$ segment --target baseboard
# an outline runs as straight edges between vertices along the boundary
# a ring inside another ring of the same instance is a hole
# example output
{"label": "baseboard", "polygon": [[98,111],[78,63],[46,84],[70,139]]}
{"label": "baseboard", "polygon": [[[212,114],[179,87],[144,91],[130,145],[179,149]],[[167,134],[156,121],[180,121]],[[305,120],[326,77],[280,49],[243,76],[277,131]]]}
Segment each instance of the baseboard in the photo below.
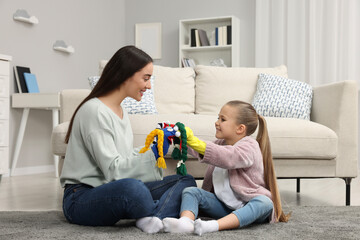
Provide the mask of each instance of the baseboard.
{"label": "baseboard", "polygon": [[[26,167],[20,168],[15,168],[12,174],[12,176],[17,176],[28,175],[39,174],[43,173],[54,172],[55,170],[55,166],[53,165],[45,165],[41,166]],[[9,177],[9,175],[10,169],[7,174],[1,175],[4,177]]]}

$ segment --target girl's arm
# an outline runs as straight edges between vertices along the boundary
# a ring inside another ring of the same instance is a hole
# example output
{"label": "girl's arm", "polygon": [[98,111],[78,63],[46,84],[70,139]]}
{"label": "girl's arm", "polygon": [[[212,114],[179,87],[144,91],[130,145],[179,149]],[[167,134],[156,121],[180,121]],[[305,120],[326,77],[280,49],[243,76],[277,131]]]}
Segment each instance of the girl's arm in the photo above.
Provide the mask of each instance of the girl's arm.
{"label": "girl's arm", "polygon": [[245,168],[252,166],[256,158],[261,158],[261,153],[258,146],[257,142],[249,137],[245,137],[234,145],[220,145],[216,144],[220,141],[212,142],[207,142],[206,149],[204,156],[200,161],[206,163],[219,167],[226,169],[230,169]]}

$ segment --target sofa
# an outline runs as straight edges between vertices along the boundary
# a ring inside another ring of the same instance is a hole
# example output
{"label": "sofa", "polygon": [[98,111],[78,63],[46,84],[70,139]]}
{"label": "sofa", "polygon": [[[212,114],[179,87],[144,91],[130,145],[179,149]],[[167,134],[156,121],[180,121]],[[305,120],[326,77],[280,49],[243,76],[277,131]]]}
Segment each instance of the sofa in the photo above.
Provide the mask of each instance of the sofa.
{"label": "sofa", "polygon": [[[285,117],[265,117],[268,127],[276,174],[278,178],[292,178],[297,179],[297,186],[296,191],[300,193],[300,178],[341,178],[345,180],[346,195],[345,193],[346,205],[350,205],[350,181],[358,175],[358,96],[357,83],[353,81],[343,81],[326,85],[314,87],[311,107],[310,120]],[[272,68],[229,68],[210,66],[198,66],[194,68],[172,68],[155,65],[153,74],[155,78],[152,92],[157,114],[129,114],[134,135],[134,146],[141,146],[145,144],[146,137],[156,126],[158,122],[170,121],[172,123],[181,122],[190,127],[196,136],[203,140],[215,140],[215,129],[214,125],[221,107],[228,101],[236,99],[251,103],[257,90],[258,75],[262,73],[287,78],[287,66],[280,66]],[[91,89],[68,89],[61,91],[60,125],[54,128],[52,135],[52,152],[60,157],[60,171],[66,150],[64,139],[70,118],[78,105],[89,93]],[[197,179],[204,178],[206,166],[190,156],[186,162],[187,171]],[[172,146],[165,157],[167,166],[164,173],[166,175],[175,173],[177,161],[171,159]],[[100,61],[99,75],[101,72],[107,61]]]}

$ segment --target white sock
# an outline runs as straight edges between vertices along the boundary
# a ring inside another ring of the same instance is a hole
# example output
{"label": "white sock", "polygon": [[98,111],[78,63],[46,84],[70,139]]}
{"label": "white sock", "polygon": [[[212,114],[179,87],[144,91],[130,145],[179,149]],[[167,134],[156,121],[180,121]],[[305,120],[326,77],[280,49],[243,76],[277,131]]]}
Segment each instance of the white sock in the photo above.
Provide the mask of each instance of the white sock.
{"label": "white sock", "polygon": [[136,221],[136,226],[143,231],[147,233],[156,233],[162,230],[163,230],[164,227],[162,221],[157,217],[143,217],[145,218],[141,218]]}
{"label": "white sock", "polygon": [[194,224],[194,233],[200,236],[204,234],[204,233],[215,232],[219,230],[219,226],[217,221],[216,220],[202,221],[201,219],[197,219]]}
{"label": "white sock", "polygon": [[180,219],[174,218],[164,218],[163,220],[164,230],[165,232],[176,233],[193,233],[194,231],[194,221],[187,217],[181,217]]}

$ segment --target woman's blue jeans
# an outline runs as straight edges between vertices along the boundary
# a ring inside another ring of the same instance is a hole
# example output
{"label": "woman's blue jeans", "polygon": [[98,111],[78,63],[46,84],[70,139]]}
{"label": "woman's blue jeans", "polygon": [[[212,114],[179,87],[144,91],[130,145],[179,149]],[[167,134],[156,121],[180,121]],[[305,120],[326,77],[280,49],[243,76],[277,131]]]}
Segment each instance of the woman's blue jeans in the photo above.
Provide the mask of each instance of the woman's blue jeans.
{"label": "woman's blue jeans", "polygon": [[269,217],[271,216],[273,208],[273,204],[272,200],[267,197],[263,195],[257,196],[252,199],[241,208],[236,210],[233,210],[229,208],[222,202],[217,198],[215,194],[196,187],[190,187],[183,190],[182,197],[181,212],[187,210],[192,212],[197,217],[200,211],[210,217],[215,219],[219,219],[231,213],[236,215],[240,223],[240,227],[244,227],[252,223],[262,223],[269,222]]}
{"label": "woman's blue jeans", "polygon": [[181,201],[181,194],[184,188],[194,186],[196,186],[196,182],[192,176],[171,175],[166,177],[161,181],[157,181],[144,183],[139,180],[127,178],[128,179],[122,179],[104,184],[95,188],[84,184],[67,185],[64,190],[63,205],[63,211],[65,216],[69,222],[82,225],[99,226],[108,226],[113,225],[121,219],[136,219],[149,216],[155,216],[161,219],[168,217],[178,217]]}

